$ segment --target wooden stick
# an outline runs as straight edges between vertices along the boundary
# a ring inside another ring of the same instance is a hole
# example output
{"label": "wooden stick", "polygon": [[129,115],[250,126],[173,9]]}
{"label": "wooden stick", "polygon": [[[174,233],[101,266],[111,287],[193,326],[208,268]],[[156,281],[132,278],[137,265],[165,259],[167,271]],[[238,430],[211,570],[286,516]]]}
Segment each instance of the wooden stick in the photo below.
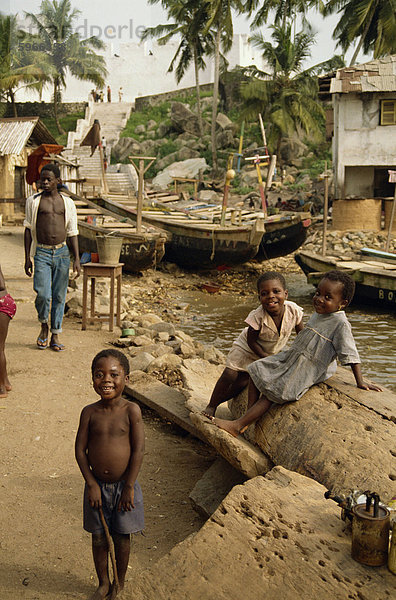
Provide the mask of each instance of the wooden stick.
{"label": "wooden stick", "polygon": [[109,531],[108,526],[104,517],[102,507],[99,507],[99,513],[101,522],[104,529],[106,539],[108,544],[111,560],[114,578],[114,586],[117,593],[119,590],[119,584],[118,575],[115,556],[114,550],[111,538]]}
{"label": "wooden stick", "polygon": [[394,197],[392,205],[388,231],[385,249],[386,252],[389,252],[390,245],[392,237],[393,221],[394,221],[396,204],[396,185],[395,183]]}
{"label": "wooden stick", "polygon": [[324,196],[323,219],[323,230],[322,251],[322,255],[325,256],[327,251],[327,236],[328,214],[328,180],[327,165],[327,161],[325,161],[324,178]]}

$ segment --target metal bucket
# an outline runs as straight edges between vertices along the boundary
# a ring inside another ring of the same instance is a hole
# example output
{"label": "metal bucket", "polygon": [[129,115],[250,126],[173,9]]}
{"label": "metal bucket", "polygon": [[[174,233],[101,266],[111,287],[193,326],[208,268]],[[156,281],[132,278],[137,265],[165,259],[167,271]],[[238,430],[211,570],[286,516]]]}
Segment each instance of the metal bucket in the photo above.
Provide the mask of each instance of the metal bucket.
{"label": "metal bucket", "polygon": [[121,250],[123,242],[123,238],[121,237],[96,235],[96,240],[97,248],[99,256],[99,262],[106,264],[118,264],[119,262]]}
{"label": "metal bucket", "polygon": [[378,516],[374,517],[374,507],[370,507],[368,511],[366,509],[366,504],[358,504],[351,509],[353,514],[352,525],[352,549],[351,554],[353,559],[360,563],[370,566],[381,566],[386,564],[388,555],[390,520],[390,513],[385,507],[378,507]]}

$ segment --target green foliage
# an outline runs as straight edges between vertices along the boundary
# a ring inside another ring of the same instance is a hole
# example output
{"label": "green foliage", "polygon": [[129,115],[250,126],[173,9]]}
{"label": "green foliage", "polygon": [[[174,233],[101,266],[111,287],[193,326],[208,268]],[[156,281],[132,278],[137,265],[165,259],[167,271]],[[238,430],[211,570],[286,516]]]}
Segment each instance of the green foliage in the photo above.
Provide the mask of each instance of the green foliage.
{"label": "green foliage", "polygon": [[242,195],[246,195],[248,194],[254,190],[254,188],[247,186],[241,180],[240,176],[237,174],[234,178],[231,183],[231,189],[232,193]]}
{"label": "green foliage", "polygon": [[338,40],[338,44],[345,51],[359,39],[354,54],[351,60],[351,64],[355,64],[358,53],[362,49],[366,55],[372,51],[374,59],[396,52],[396,0],[328,0],[324,10],[325,15],[337,12],[342,15],[333,33],[333,37]]}
{"label": "green foliage", "polygon": [[261,34],[254,34],[251,39],[254,45],[262,50],[264,58],[269,66],[269,73],[263,72],[254,67],[245,70],[250,76],[250,81],[242,87],[241,94],[245,101],[243,111],[245,118],[253,120],[261,112],[266,128],[267,139],[270,151],[279,155],[281,141],[299,129],[318,140],[323,136],[324,112],[318,98],[317,73],[320,69],[320,65],[307,70],[303,68],[303,63],[310,55],[310,49],[316,37],[308,27],[294,35],[292,22],[288,21],[284,27],[272,26],[272,34],[273,42],[267,42]]}
{"label": "green foliage", "polygon": [[170,122],[168,115],[170,108],[170,102],[166,101],[158,105],[145,107],[142,111],[135,111],[131,112],[130,116],[120,137],[131,137],[140,140],[145,139],[145,134],[136,134],[135,129],[138,125],[142,125],[146,126],[149,120],[156,120],[157,125],[162,122]]}
{"label": "green foliage", "polygon": [[160,146],[157,152],[157,156],[158,158],[162,158],[177,151],[179,147],[174,140],[169,140]]}
{"label": "green foliage", "polygon": [[62,134],[59,134],[55,120],[53,117],[42,117],[41,119],[50,132],[56,139],[58,143],[65,146],[67,142],[67,132],[76,130],[76,124],[78,119],[84,119],[84,112],[79,112],[77,113],[72,113],[59,118],[60,123],[62,127],[66,133]]}
{"label": "green foliage", "polygon": [[31,53],[35,62],[45,74],[47,82],[52,84],[53,90],[54,115],[59,133],[64,133],[58,119],[58,93],[66,86],[65,79],[68,72],[81,81],[90,81],[99,86],[104,86],[104,78],[107,74],[104,57],[95,53],[96,51],[105,48],[103,42],[94,36],[81,40],[74,28],[74,24],[81,11],[72,8],[70,0],[42,0],[39,14],[26,13],[27,17],[37,32],[33,35],[27,33],[24,42],[37,45],[38,50]]}

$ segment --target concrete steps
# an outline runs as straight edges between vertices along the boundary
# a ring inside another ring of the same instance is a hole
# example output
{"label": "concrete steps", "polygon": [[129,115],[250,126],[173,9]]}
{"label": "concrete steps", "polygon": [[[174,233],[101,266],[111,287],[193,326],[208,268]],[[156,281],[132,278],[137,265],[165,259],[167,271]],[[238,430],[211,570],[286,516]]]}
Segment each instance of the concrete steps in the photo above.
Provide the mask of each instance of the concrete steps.
{"label": "concrete steps", "polygon": [[[91,148],[85,146],[81,148],[80,144],[91,127],[95,119],[98,119],[101,127],[101,135],[105,137],[106,141],[106,153],[109,160],[112,146],[118,141],[120,133],[123,130],[128,119],[132,108],[132,103],[96,103],[90,102],[86,112],[86,116],[84,120],[80,120],[75,133],[69,137],[70,142],[68,142],[69,148],[64,153],[67,158],[77,161],[80,165],[80,176],[84,178],[102,178],[102,171],[100,161],[100,154],[97,149],[91,158]],[[134,181],[127,172],[120,173],[116,172],[110,172],[106,176],[109,192],[120,194],[126,194],[131,188],[135,189]]]}

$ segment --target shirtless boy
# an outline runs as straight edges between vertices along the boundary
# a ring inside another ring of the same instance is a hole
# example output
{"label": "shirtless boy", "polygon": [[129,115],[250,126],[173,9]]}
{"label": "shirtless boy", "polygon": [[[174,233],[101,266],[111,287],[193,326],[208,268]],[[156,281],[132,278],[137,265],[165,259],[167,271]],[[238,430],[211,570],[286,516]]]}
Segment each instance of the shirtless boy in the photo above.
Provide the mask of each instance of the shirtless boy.
{"label": "shirtless boy", "polygon": [[141,489],[137,479],[144,455],[144,433],[141,412],[138,405],[122,398],[124,388],[129,379],[129,361],[123,353],[114,349],[106,349],[96,355],[92,363],[93,388],[101,399],[82,410],[75,446],[76,459],[86,483],[84,494],[84,529],[92,534],[92,550],[95,567],[99,582],[99,586],[90,600],[101,600],[106,597],[112,599],[116,597],[115,587],[110,584],[108,565],[108,548],[98,509],[102,507],[114,544],[119,586],[123,590],[130,551],[130,534],[144,530],[143,500]]}
{"label": "shirtless boy", "polygon": [[[48,347],[57,352],[65,349],[59,340],[59,334],[62,330],[63,315],[69,275],[70,260],[69,247],[74,256],[73,270],[78,276],[80,272],[77,219],[75,204],[71,198],[58,192],[58,186],[61,182],[59,167],[54,164],[48,164],[43,167],[40,177],[40,185],[42,192],[29,197],[26,201],[26,214],[24,222],[25,230],[24,238],[25,254],[25,273],[31,278],[33,271],[33,267],[31,257],[34,257],[34,270],[33,285],[36,295],[35,305],[41,325],[41,329],[37,341],[37,345],[40,350]],[[49,331],[48,320],[51,309],[51,339],[48,344]]]}

